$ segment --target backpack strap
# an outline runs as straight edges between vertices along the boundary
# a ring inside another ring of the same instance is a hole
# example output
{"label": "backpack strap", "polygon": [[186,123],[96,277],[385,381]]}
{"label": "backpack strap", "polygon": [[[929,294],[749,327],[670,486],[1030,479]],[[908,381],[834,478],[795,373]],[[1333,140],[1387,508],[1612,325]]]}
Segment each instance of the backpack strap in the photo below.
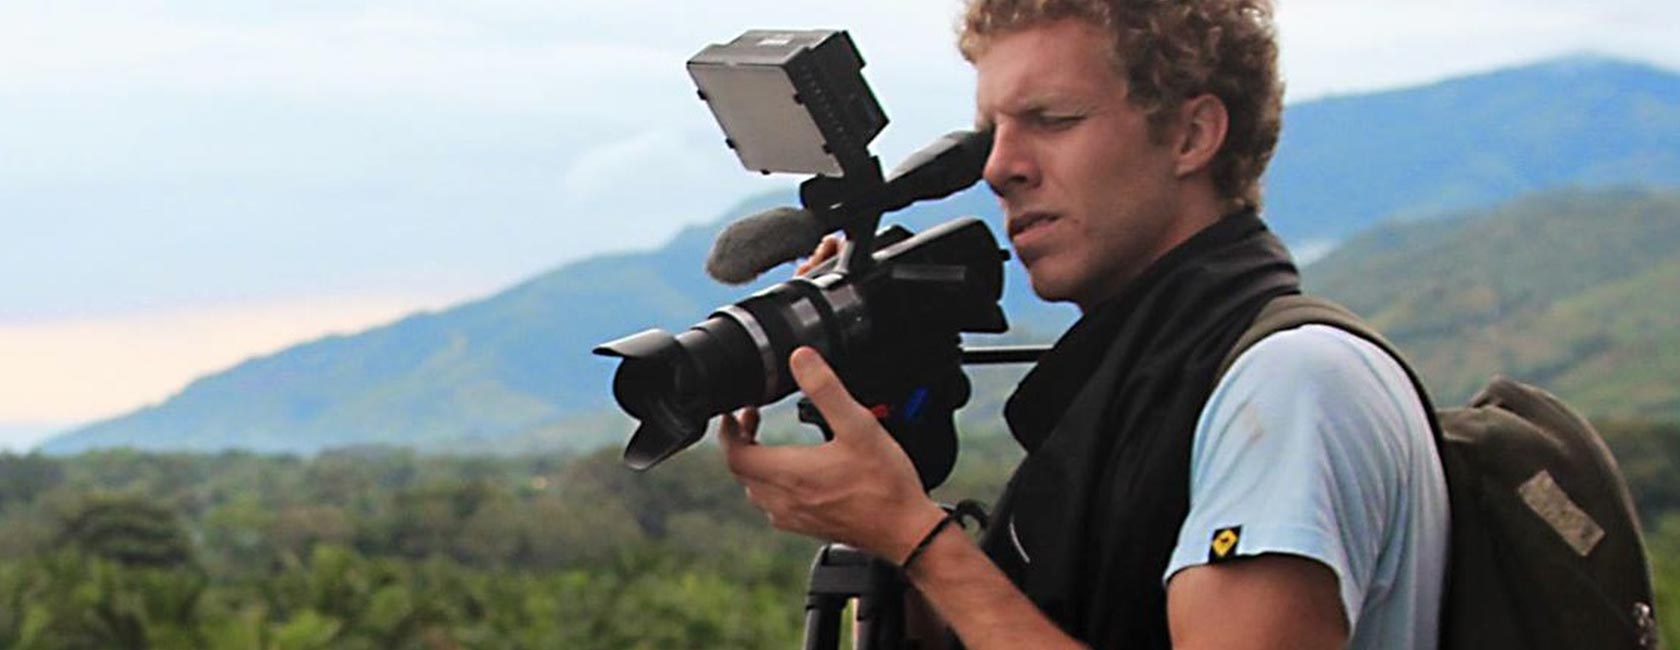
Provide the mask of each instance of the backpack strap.
{"label": "backpack strap", "polygon": [[1397,363],[1407,375],[1419,399],[1438,450],[1444,445],[1443,431],[1437,412],[1421,378],[1395,347],[1361,318],[1343,306],[1328,300],[1304,294],[1292,294],[1275,297],[1265,305],[1248,328],[1240,336],[1222,361],[1215,376],[1215,383],[1221,380],[1238,358],[1261,340],[1273,334],[1311,324],[1321,324],[1338,328],[1369,342],[1378,347]]}
{"label": "backpack strap", "polygon": [[1215,376],[1222,378],[1241,355],[1261,340],[1273,334],[1310,324],[1320,324],[1332,326],[1358,336],[1376,345],[1399,363],[1422,391],[1410,367],[1392,345],[1358,316],[1340,305],[1318,297],[1300,294],[1275,297],[1265,305],[1248,328],[1240,336],[1222,361]]}

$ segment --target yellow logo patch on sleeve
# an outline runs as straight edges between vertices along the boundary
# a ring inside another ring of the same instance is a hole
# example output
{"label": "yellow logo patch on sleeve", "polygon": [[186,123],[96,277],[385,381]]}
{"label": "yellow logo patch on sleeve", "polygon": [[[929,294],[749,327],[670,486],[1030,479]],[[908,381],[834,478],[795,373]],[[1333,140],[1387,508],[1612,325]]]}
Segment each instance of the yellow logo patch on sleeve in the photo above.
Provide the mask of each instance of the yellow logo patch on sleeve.
{"label": "yellow logo patch on sleeve", "polygon": [[1241,536],[1241,526],[1217,529],[1212,536],[1209,548],[1208,562],[1215,563],[1234,558],[1237,552]]}

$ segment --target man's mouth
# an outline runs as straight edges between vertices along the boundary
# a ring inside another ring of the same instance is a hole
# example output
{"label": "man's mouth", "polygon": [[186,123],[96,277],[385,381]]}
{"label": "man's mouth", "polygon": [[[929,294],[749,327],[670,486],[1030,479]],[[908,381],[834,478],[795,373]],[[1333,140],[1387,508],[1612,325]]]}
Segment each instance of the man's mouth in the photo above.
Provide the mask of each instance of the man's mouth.
{"label": "man's mouth", "polygon": [[1056,214],[1045,212],[1024,212],[1007,220],[1007,229],[1009,238],[1013,241],[1036,229],[1047,226],[1059,218]]}

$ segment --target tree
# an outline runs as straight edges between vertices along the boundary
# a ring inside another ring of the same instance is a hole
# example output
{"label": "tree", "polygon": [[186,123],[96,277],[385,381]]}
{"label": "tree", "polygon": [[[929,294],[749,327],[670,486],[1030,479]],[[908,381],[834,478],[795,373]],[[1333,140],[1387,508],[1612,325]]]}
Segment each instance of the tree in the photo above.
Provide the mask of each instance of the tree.
{"label": "tree", "polygon": [[177,516],[169,509],[133,495],[95,495],[87,498],[80,509],[64,522],[57,539],[60,543],[95,556],[107,558],[126,565],[169,567],[187,565],[193,558],[192,544]]}

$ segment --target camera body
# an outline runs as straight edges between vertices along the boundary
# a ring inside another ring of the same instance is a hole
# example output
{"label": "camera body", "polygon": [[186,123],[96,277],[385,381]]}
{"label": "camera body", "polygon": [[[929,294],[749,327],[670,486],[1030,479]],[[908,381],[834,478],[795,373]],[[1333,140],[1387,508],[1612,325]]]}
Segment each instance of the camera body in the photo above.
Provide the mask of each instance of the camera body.
{"label": "camera body", "polygon": [[[624,452],[627,465],[645,470],[700,439],[710,418],[742,407],[774,403],[795,391],[787,357],[798,347],[809,346],[821,352],[860,401],[875,408],[904,447],[933,445],[930,436],[943,431],[936,421],[942,410],[948,426],[950,413],[967,401],[967,381],[960,371],[960,332],[1000,333],[1008,328],[1001,308],[1002,270],[997,246],[986,224],[976,219],[957,219],[913,235],[899,227],[884,232],[870,268],[863,272],[837,272],[832,260],[811,273],[768,288],[734,304],[721,307],[702,322],[675,336],[655,328],[599,346],[594,352],[623,360],[614,380],[614,396],[623,409],[641,422]],[[926,481],[949,472],[948,462],[932,458],[921,460],[911,453]],[[932,426],[933,432],[912,433]]]}
{"label": "camera body", "polygon": [[[639,470],[649,468],[702,438],[709,418],[743,407],[774,403],[796,390],[788,365],[789,354],[801,345],[820,351],[859,401],[870,407],[915,463],[926,489],[943,482],[955,461],[954,413],[970,396],[960,343],[961,333],[1001,333],[1008,328],[1000,303],[1006,255],[985,223],[974,218],[956,219],[915,234],[898,226],[877,232],[881,215],[919,200],[944,196],[978,182],[990,144],[990,133],[953,133],[912,158],[888,179],[867,145],[887,121],[860,74],[863,63],[845,32],[802,32],[754,30],[725,45],[709,46],[688,63],[690,72],[745,167],[755,171],[817,174],[801,185],[802,212],[824,232],[843,228],[849,238],[841,255],[797,277],[720,308],[699,323],[675,335],[654,328],[598,346],[595,354],[622,359],[612,385],[616,401],[640,423],[624,451],[625,464]],[[801,408],[801,419],[823,426],[814,409]],[[761,226],[750,233],[776,238]]]}

